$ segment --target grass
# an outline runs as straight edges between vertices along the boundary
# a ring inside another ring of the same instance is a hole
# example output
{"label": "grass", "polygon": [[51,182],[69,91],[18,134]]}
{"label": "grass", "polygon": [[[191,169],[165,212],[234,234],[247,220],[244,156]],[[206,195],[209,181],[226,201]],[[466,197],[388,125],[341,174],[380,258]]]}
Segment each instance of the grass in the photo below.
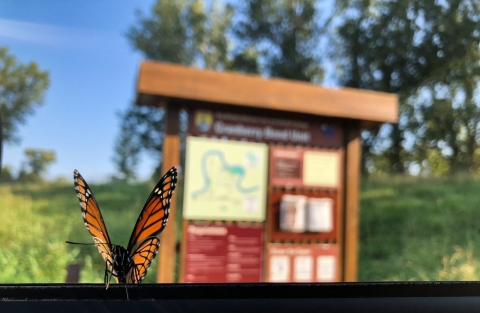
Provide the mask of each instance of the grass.
{"label": "grass", "polygon": [[[15,184],[13,185],[0,185],[0,269],[0,283],[60,283],[65,281],[67,264],[72,263],[81,263],[83,267],[81,274],[81,282],[103,282],[104,263],[94,246],[68,245],[65,240],[88,243],[94,242],[84,226],[78,201],[72,184]],[[90,186],[94,193],[99,204],[111,238],[113,243],[126,246],[137,217],[154,184],[153,182],[130,185],[117,183]],[[144,281],[155,282],[156,259]]]}
{"label": "grass", "polygon": [[[462,177],[435,179],[390,177],[362,180],[361,199],[359,269],[359,281],[414,280],[480,280],[480,181],[472,178]],[[67,264],[77,262],[83,265],[81,282],[103,282],[104,263],[94,246],[65,245],[66,240],[91,243],[91,238],[84,226],[79,206],[72,183],[46,183],[42,184],[24,184],[0,185],[0,283],[60,283],[65,281]],[[111,183],[91,186],[100,206],[113,243],[126,245],[135,221],[154,183],[150,182],[133,184]],[[155,282],[158,257],[146,277],[145,282]]]}
{"label": "grass", "polygon": [[362,181],[361,206],[359,281],[377,281],[452,280],[480,280],[479,262],[480,258],[480,181],[467,177],[439,178],[435,179],[390,177]]}

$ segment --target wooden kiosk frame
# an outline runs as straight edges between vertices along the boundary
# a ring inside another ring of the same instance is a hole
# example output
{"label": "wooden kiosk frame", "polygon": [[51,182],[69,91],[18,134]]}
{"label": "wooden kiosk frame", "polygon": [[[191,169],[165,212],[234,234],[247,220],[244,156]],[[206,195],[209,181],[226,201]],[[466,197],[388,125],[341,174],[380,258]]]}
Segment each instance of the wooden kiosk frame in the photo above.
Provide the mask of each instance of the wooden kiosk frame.
{"label": "wooden kiosk frame", "polygon": [[[202,70],[164,63],[145,61],[140,66],[137,84],[136,104],[158,107],[163,107],[166,111],[166,128],[163,146],[163,155],[162,172],[180,164],[179,109],[193,110],[201,108],[229,110],[259,114],[265,114],[288,118],[294,117],[300,119],[325,119],[333,121],[342,128],[342,144],[337,148],[341,156],[341,187],[336,195],[338,211],[336,223],[338,235],[336,241],[339,246],[339,281],[352,282],[357,280],[359,207],[359,189],[361,146],[360,130],[376,127],[385,122],[397,123],[398,113],[398,101],[396,96],[391,94],[345,88],[337,89],[329,89],[308,83],[279,79],[266,79],[259,76]],[[177,227],[183,227],[176,224],[176,197],[179,193],[175,193],[172,202],[172,208],[168,226],[162,234],[157,281],[163,283],[174,283]],[[267,211],[266,230],[272,220]],[[267,231],[266,242],[276,242],[269,237]],[[269,189],[269,195],[276,190]],[[315,189],[308,192],[315,193]]]}

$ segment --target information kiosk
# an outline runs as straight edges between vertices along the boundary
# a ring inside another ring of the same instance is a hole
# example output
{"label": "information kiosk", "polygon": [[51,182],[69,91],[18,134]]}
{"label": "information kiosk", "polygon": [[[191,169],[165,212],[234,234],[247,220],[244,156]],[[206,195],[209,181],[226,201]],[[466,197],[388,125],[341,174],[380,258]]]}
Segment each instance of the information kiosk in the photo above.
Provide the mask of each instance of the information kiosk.
{"label": "information kiosk", "polygon": [[[141,64],[138,77],[136,104],[165,108],[166,125],[163,146],[163,172],[181,163],[181,139],[179,135],[179,110],[187,110],[189,121],[188,135],[185,141],[185,165],[181,170],[182,193],[174,193],[168,226],[162,234],[157,282],[174,283],[175,265],[179,264],[179,282],[325,282],[356,281],[358,256],[359,190],[361,147],[360,133],[362,129],[374,128],[385,122],[397,122],[398,102],[396,95],[347,88],[329,89],[313,84],[280,79],[266,79],[259,76],[202,70],[176,65],[146,61]],[[179,259],[176,263],[177,232],[180,228],[181,234]],[[183,207],[177,206],[178,195],[182,196]]]}

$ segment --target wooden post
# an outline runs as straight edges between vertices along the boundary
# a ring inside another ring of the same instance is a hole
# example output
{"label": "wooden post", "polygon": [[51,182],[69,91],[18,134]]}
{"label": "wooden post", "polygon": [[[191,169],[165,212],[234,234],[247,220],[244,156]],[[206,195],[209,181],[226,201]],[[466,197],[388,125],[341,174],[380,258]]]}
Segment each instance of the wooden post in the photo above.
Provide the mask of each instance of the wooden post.
{"label": "wooden post", "polygon": [[79,283],[80,274],[81,270],[81,264],[76,264],[78,263],[74,264],[69,264],[67,267],[67,276],[65,282],[68,283]]}
{"label": "wooden post", "polygon": [[359,222],[359,186],[360,172],[361,144],[360,131],[358,125],[346,124],[346,149],[345,172],[345,203],[344,245],[344,274],[343,281],[348,282],[352,282],[357,281],[358,263],[358,244]]}
{"label": "wooden post", "polygon": [[[170,214],[167,225],[160,237],[161,240],[159,262],[157,273],[157,282],[162,283],[173,283],[174,280],[176,249],[176,235],[177,227],[176,223],[177,199],[178,191],[172,195]],[[179,125],[179,108],[167,105],[165,109],[165,134],[163,142],[162,156],[162,171],[161,175],[168,171],[171,167],[180,165],[180,148]]]}
{"label": "wooden post", "polygon": [[188,225],[188,221],[183,219],[182,220],[180,227],[182,227],[182,231],[180,251],[180,261],[178,262],[180,265],[178,282],[180,283],[184,283],[185,270],[186,256],[186,240]]}
{"label": "wooden post", "polygon": [[337,197],[336,199],[337,203],[336,207],[337,211],[337,236],[336,241],[338,248],[338,258],[336,264],[336,273],[338,278],[340,282],[344,282],[344,259],[345,231],[344,233],[345,225],[344,221],[345,219],[345,197],[346,191],[345,172],[346,174],[345,161],[346,155],[345,134],[344,137],[344,141],[341,148],[339,148],[339,152],[341,156],[341,183],[342,187],[337,189]]}

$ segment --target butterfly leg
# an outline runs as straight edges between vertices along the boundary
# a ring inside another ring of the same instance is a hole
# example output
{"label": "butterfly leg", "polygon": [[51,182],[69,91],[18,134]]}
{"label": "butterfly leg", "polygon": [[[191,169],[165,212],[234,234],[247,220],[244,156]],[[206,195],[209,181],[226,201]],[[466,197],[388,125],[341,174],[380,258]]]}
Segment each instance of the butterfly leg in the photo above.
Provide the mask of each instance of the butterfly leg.
{"label": "butterfly leg", "polygon": [[[126,292],[127,298],[128,301],[129,299],[129,297],[127,285],[127,279],[125,276],[124,284]],[[128,273],[128,270],[124,264],[124,273]]]}
{"label": "butterfly leg", "polygon": [[110,282],[111,278],[113,274],[109,269],[108,264],[109,266],[109,262],[107,260],[106,265],[104,279],[104,283],[106,287],[106,289],[108,289]]}
{"label": "butterfly leg", "polygon": [[127,300],[129,300],[129,295],[127,286],[126,281],[124,284],[126,292]]}

